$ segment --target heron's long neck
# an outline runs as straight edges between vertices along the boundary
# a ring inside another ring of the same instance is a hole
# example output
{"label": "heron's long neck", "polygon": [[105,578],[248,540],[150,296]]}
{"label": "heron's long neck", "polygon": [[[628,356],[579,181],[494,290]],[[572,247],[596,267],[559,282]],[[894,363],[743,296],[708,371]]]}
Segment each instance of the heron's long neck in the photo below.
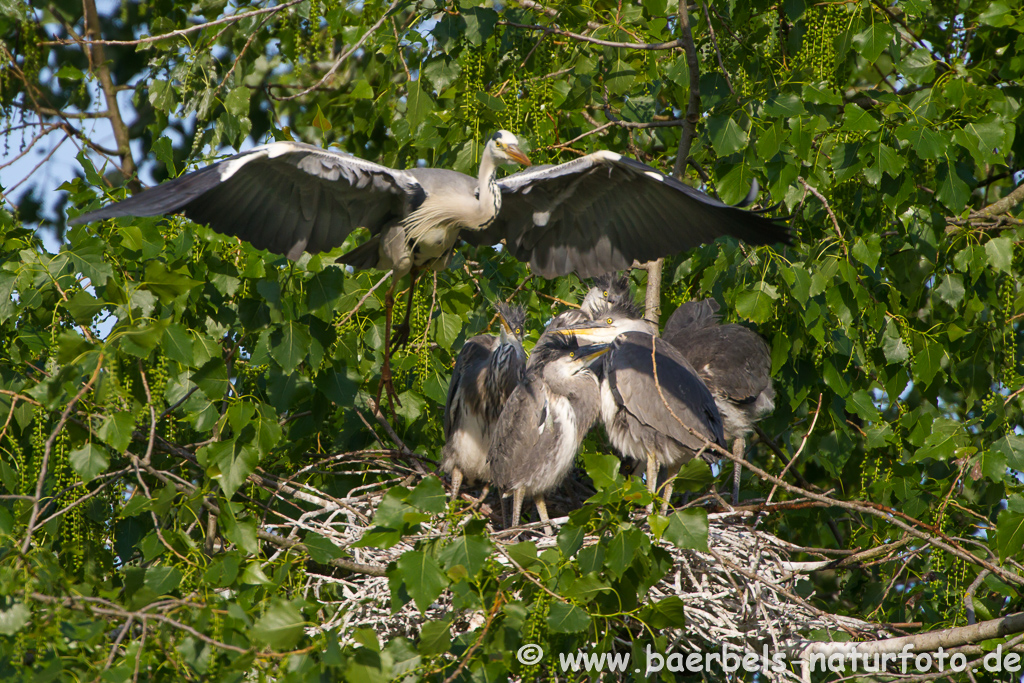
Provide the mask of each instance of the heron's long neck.
{"label": "heron's long neck", "polygon": [[501,206],[501,194],[495,176],[496,167],[491,148],[492,143],[488,143],[481,160],[478,178],[478,194],[482,220],[481,227],[486,227],[492,222],[500,210]]}

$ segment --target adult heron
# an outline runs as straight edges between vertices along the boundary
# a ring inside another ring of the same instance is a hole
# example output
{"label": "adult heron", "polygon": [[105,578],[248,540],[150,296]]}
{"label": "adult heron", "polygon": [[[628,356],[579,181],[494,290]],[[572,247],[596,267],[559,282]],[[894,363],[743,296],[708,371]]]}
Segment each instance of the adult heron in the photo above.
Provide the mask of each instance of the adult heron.
{"label": "adult heron", "polygon": [[495,306],[500,322],[500,335],[481,334],[467,340],[458,355],[449,385],[444,416],[444,431],[446,442],[442,449],[442,469],[452,475],[451,499],[457,499],[463,478],[469,481],[485,481],[485,488],[480,499],[486,496],[491,479],[487,456],[492,431],[508,398],[523,377],[526,363],[526,355],[522,345],[526,319],[525,308],[497,302]]}
{"label": "adult heron", "polygon": [[599,410],[599,387],[592,366],[608,348],[606,344],[581,346],[572,334],[554,336],[534,348],[530,358],[535,360],[524,378],[512,393],[494,429],[488,454],[488,462],[494,482],[505,494],[512,493],[513,507],[511,520],[505,519],[505,527],[518,524],[525,496],[532,497],[542,521],[549,522],[544,496],[559,485],[569,473],[581,442],[597,418]]}
{"label": "adult heron", "polygon": [[[733,454],[740,459],[744,459],[745,437],[753,431],[754,424],[773,410],[775,394],[771,377],[771,356],[769,346],[759,334],[739,324],[719,324],[719,304],[712,298],[682,304],[671,315],[664,329],[663,338],[682,352],[711,391],[723,420],[725,437],[733,442]],[[737,462],[734,469],[733,502],[738,503],[741,468]]]}
{"label": "adult heron", "polygon": [[[355,228],[366,227],[371,240],[342,256],[341,261],[358,268],[393,269],[393,279],[386,295],[385,337],[388,344],[406,341],[416,272],[446,267],[458,236],[474,244],[494,245],[503,240],[512,256],[530,263],[534,273],[549,278],[575,272],[584,278],[630,267],[634,260],[649,261],[728,235],[753,244],[790,243],[789,229],[754,212],[732,207],[628,157],[609,151],[598,151],[558,165],[533,167],[497,181],[495,168],[502,163],[530,164],[514,134],[500,129],[484,145],[477,178],[450,170],[425,168],[396,170],[340,152],[297,142],[279,141],[256,147],[140,193],[128,199],[70,219],[70,225],[120,216],[152,216],[179,212],[222,233],[236,236],[262,248],[297,259],[303,251],[320,252],[339,247]],[[412,272],[406,318],[390,341],[393,296],[398,278]],[[391,396],[389,349],[385,353],[381,380]]]}
{"label": "adult heron", "polygon": [[600,370],[601,420],[611,443],[622,455],[638,463],[646,463],[647,487],[652,494],[656,492],[659,468],[664,468],[665,476],[663,513],[667,508],[673,487],[673,480],[681,466],[697,455],[706,453],[707,441],[725,446],[722,420],[711,393],[692,366],[678,349],[656,335],[657,326],[639,317],[639,311],[632,302],[623,300],[610,307],[590,329],[574,332],[583,340],[601,342],[612,341]]}

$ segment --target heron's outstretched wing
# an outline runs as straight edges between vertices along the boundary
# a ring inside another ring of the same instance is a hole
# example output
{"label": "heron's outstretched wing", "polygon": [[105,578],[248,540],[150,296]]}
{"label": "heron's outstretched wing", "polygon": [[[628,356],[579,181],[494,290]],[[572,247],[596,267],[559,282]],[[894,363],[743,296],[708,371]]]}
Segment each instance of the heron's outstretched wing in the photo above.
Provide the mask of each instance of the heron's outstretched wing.
{"label": "heron's outstretched wing", "polygon": [[634,260],[647,261],[682,251],[727,234],[751,244],[791,243],[789,228],[753,212],[729,206],[658,171],[635,160],[609,151],[601,151],[555,166],[535,166],[500,180],[504,200],[498,217],[487,230],[478,232],[463,231],[462,237],[473,244],[494,244],[505,238],[508,250],[519,260],[528,261],[535,272],[548,278],[574,272],[585,278],[630,267]]}
{"label": "heron's outstretched wing", "polygon": [[181,212],[194,221],[204,223],[219,232],[244,239],[256,246],[297,259],[303,251],[320,252],[340,246],[353,229],[364,226],[373,234],[424,200],[424,190],[409,172],[391,169],[347,154],[297,142],[275,142],[249,150],[137,194],[125,200],[69,220],[70,225],[121,216],[149,216]]}
{"label": "heron's outstretched wing", "polygon": [[[704,442],[688,430],[685,425],[719,445],[725,446],[722,420],[711,393],[679,351],[659,338],[636,332],[626,332],[616,339],[608,362],[614,365],[614,371],[609,370],[609,380],[622,405],[640,422],[696,451]],[[660,393],[654,383],[655,365]],[[652,343],[656,345],[652,364]]]}

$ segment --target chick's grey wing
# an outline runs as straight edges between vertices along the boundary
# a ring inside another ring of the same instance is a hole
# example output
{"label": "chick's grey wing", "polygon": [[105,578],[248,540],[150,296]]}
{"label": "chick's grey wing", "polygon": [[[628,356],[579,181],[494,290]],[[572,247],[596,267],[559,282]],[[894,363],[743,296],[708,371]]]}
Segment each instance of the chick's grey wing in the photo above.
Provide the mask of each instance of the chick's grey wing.
{"label": "chick's grey wing", "polygon": [[375,164],[347,154],[295,142],[274,142],[239,154],[137,194],[125,200],[69,220],[70,225],[119,216],[150,216],[181,212],[195,222],[208,224],[213,230],[249,241],[255,246],[296,259],[303,251],[320,252],[340,246],[353,229],[364,226],[374,234],[426,198],[422,188],[411,174]]}
{"label": "chick's grey wing", "polygon": [[449,385],[444,412],[444,436],[448,439],[452,432],[459,428],[464,406],[478,404],[480,400],[478,378],[480,373],[486,369],[497,342],[496,338],[490,335],[478,335],[466,341],[456,360]]}
{"label": "chick's grey wing", "polygon": [[536,466],[537,454],[550,432],[546,427],[548,419],[548,405],[542,383],[529,375],[511,394],[492,433],[488,457],[488,462],[495,484],[504,489],[514,488]]}
{"label": "chick's grey wing", "polygon": [[[691,427],[694,431],[723,446],[725,442],[722,420],[710,391],[681,353],[671,345],[658,338],[641,333],[627,332],[615,340],[610,371],[614,371],[614,387],[626,409],[639,421],[693,449],[699,449],[704,443],[683,425]],[[657,347],[652,363],[652,340]]]}
{"label": "chick's grey wing", "polygon": [[771,358],[769,346],[759,334],[741,325],[729,324],[696,331],[689,337],[687,345],[679,348],[702,378],[733,401],[740,404],[753,402],[771,383]]}

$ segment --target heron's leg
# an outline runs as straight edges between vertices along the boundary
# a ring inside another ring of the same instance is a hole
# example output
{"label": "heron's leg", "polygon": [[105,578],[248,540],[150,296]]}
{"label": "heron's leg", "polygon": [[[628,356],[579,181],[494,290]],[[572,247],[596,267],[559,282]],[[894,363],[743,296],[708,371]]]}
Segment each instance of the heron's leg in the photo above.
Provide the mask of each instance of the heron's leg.
{"label": "heron's leg", "polygon": [[483,503],[489,492],[489,484],[485,483],[482,490],[477,503]]}
{"label": "heron's leg", "polygon": [[666,515],[669,507],[674,484],[674,479],[682,465],[674,465],[676,466],[666,467],[666,481],[664,485],[664,500],[660,512],[662,516]]}
{"label": "heron's leg", "polygon": [[510,528],[514,526],[518,526],[522,510],[522,506],[525,495],[523,488],[516,488],[513,493],[513,510],[510,524],[506,524],[506,528]]}
{"label": "heron's leg", "polygon": [[538,495],[534,497],[534,502],[538,512],[541,521],[545,523],[544,530],[545,535],[550,536],[553,534],[552,529],[549,523],[549,518],[546,507],[546,503],[543,495]]}
{"label": "heron's leg", "polygon": [[[654,453],[648,453],[647,458],[647,470],[646,474],[647,478],[647,487],[652,496],[655,494],[657,487],[657,479],[658,465],[656,457]],[[648,514],[652,513],[654,503],[653,500],[647,509]]]}
{"label": "heron's leg", "polygon": [[459,467],[457,466],[453,468],[451,476],[451,500],[457,500],[463,479],[463,475]]}
{"label": "heron's leg", "polygon": [[[733,489],[732,502],[734,506],[739,505],[740,484],[742,469],[741,463],[734,461]],[[745,454],[745,447],[744,438],[741,436],[735,439],[733,445],[733,455],[743,461]]]}
{"label": "heron's leg", "polygon": [[414,267],[410,272],[410,286],[406,309],[403,323],[394,327],[394,335],[391,341],[392,347],[401,347],[407,343],[410,335],[410,320],[414,291],[419,270]]}
{"label": "heron's leg", "polygon": [[385,348],[381,371],[381,376],[376,399],[377,405],[380,406],[381,393],[386,389],[388,400],[392,410],[392,417],[396,422],[395,404],[402,405],[398,399],[393,386],[390,364],[390,359],[392,347],[389,342],[394,302],[395,278],[393,277],[385,298]]}

